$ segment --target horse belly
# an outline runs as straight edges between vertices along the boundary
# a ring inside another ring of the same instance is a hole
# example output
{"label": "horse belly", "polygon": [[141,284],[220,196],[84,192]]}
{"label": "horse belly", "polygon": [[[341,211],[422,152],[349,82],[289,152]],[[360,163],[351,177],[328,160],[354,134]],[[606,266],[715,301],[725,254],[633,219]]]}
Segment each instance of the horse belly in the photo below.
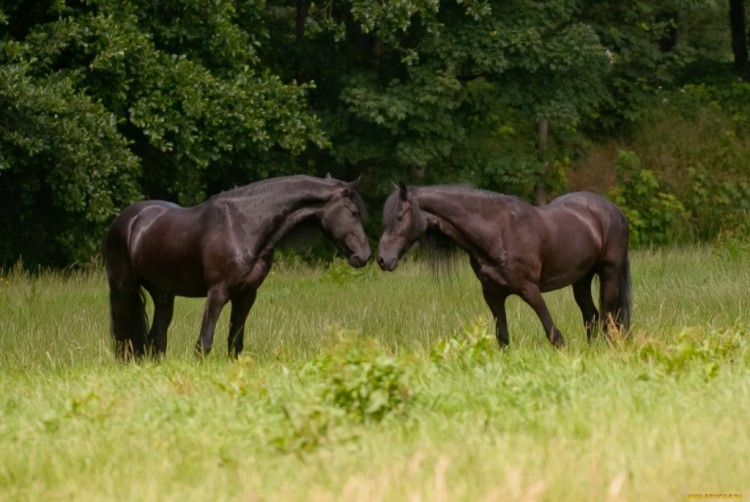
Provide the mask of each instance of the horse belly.
{"label": "horse belly", "polygon": [[542,263],[542,267],[540,281],[540,290],[545,291],[551,291],[563,288],[576,282],[589,273],[596,264],[599,249],[592,246],[588,246],[586,251],[579,249],[567,249],[553,254]]}
{"label": "horse belly", "polygon": [[593,263],[589,264],[581,264],[580,266],[563,271],[555,274],[551,274],[544,276],[540,283],[540,291],[545,292],[552,291],[564,288],[573,284],[580,280],[590,272],[594,265]]}
{"label": "horse belly", "polygon": [[146,284],[151,288],[178,296],[193,297],[202,297],[207,295],[207,286],[204,279],[202,266],[173,254],[166,254],[162,253],[157,255],[151,255],[146,259],[139,259],[136,265],[136,270]]}

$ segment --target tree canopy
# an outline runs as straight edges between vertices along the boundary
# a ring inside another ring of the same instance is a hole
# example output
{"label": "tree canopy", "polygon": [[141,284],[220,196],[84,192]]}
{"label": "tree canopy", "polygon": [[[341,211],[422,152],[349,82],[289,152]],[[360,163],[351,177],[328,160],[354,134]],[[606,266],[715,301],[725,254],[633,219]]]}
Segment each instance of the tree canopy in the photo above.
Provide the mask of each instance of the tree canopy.
{"label": "tree canopy", "polygon": [[[601,137],[634,124],[661,87],[672,85],[693,61],[729,59],[731,45],[712,32],[730,33],[724,1],[686,0],[620,2],[505,0],[346,0],[317,3],[310,0],[216,0],[211,2],[135,0],[0,0],[0,267],[22,258],[25,263],[58,266],[85,261],[98,252],[106,225],[120,208],[139,198],[161,198],[191,205],[218,191],[271,176],[293,173],[330,174],[349,179],[364,174],[363,190],[373,202],[381,199],[394,179],[428,182],[462,181],[528,197],[535,183],[557,184],[556,172],[565,168],[587,137]],[[536,125],[541,119],[549,123],[550,138],[548,150],[539,149]]]}

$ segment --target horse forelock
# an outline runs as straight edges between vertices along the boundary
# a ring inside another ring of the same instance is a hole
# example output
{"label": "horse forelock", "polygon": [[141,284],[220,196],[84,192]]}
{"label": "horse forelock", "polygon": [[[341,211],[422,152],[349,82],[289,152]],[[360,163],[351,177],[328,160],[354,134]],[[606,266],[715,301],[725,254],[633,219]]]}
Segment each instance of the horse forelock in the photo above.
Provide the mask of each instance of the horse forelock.
{"label": "horse forelock", "polygon": [[349,193],[349,196],[357,208],[360,213],[362,220],[366,220],[368,216],[367,209],[363,199],[357,190],[352,189]]}
{"label": "horse forelock", "polygon": [[394,190],[386,200],[383,210],[383,228],[391,228],[396,225],[399,211],[402,203],[400,194],[398,190]]}

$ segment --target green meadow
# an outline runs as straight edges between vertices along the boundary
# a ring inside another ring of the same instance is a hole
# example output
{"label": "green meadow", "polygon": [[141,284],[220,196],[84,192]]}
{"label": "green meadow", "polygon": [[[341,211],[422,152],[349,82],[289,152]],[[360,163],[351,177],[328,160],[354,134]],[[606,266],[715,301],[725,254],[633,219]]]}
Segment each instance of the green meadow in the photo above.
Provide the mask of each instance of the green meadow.
{"label": "green meadow", "polygon": [[389,275],[372,265],[355,271],[341,261],[314,267],[288,260],[277,264],[261,289],[247,324],[245,352],[237,362],[226,359],[228,308],[222,315],[212,353],[201,362],[192,355],[204,304],[201,300],[178,298],[165,360],[128,364],[115,363],[109,334],[108,291],[101,266],[81,272],[28,274],[19,267],[0,274],[0,500],[264,501],[269,500],[563,501],[733,499],[750,497],[750,249],[732,240],[713,245],[632,252],[633,330],[629,339],[607,342],[602,336],[589,345],[570,288],[544,296],[567,344],[561,351],[551,348],[533,311],[515,296],[508,301],[511,347],[501,352],[494,339],[492,319],[464,257],[453,275],[435,275],[427,265],[410,259]]}

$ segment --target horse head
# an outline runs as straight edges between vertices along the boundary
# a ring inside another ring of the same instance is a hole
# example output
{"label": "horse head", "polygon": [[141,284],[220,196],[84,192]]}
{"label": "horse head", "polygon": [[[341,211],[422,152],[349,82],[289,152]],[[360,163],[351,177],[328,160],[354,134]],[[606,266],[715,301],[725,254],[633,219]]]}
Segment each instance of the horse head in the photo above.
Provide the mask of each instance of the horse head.
{"label": "horse head", "polygon": [[334,193],[327,201],[323,208],[320,220],[323,230],[348,257],[349,264],[354,267],[362,267],[369,261],[371,254],[368,239],[362,225],[362,221],[365,211],[363,202],[356,190],[359,179],[349,183],[341,182]]}
{"label": "horse head", "polygon": [[383,222],[384,230],[379,243],[377,261],[382,270],[391,271],[397,267],[398,261],[425,232],[427,228],[427,223],[418,203],[414,190],[407,187],[402,182],[394,186],[394,190],[388,198],[384,207]]}

